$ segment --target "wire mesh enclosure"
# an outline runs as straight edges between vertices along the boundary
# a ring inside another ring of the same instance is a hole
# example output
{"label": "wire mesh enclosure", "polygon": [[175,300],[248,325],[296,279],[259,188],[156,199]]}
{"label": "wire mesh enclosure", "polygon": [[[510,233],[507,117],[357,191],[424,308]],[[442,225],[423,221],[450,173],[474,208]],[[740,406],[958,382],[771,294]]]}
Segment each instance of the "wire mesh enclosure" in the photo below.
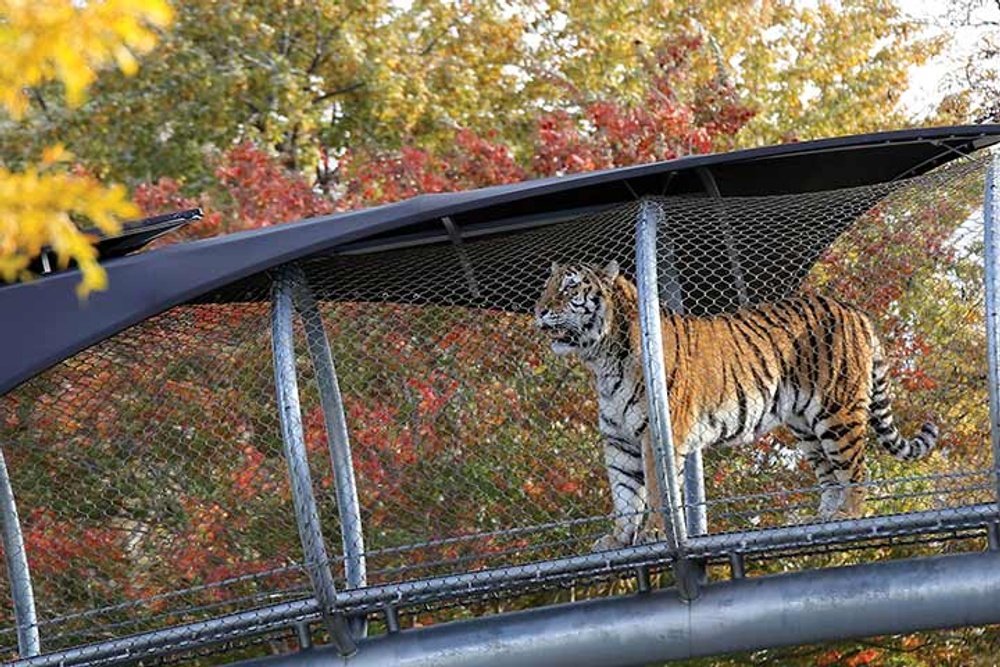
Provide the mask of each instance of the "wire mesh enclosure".
{"label": "wire mesh enclosure", "polygon": [[[46,653],[120,639],[118,648],[61,656],[66,663],[114,661],[226,639],[231,631],[264,631],[324,616],[332,637],[362,633],[363,618],[392,609],[457,602],[509,590],[527,590],[691,558],[711,561],[749,554],[803,553],[863,541],[981,535],[998,514],[988,406],[982,212],[985,160],[968,158],[922,176],[872,186],[790,195],[722,198],[706,174],[704,196],[663,194],[556,224],[425,245],[320,255],[247,279],[160,314],[74,356],[0,398],[0,441],[20,514],[42,646]],[[641,311],[651,291],[636,253],[646,241],[659,302],[655,304],[666,380],[675,459],[663,458],[649,376],[643,373]],[[0,606],[0,656],[16,657],[19,633],[11,606]],[[879,394],[881,359],[892,389]],[[11,600],[10,579],[0,579],[0,600]],[[927,449],[918,460],[897,460],[897,455]]]}

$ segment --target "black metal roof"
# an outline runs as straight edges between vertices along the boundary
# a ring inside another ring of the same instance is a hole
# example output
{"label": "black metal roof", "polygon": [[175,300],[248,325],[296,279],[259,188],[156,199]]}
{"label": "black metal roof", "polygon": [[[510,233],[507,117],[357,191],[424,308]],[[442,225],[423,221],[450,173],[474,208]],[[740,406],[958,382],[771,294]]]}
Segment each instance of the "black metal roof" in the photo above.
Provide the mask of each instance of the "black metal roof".
{"label": "black metal roof", "polygon": [[176,305],[202,298],[207,294],[288,261],[324,253],[369,250],[438,241],[447,237],[441,220],[448,217],[463,236],[530,227],[629,202],[644,196],[704,192],[708,173],[723,197],[802,193],[882,183],[920,174],[1000,140],[1000,124],[906,130],[844,137],[717,154],[691,156],[665,162],[519,183],[455,193],[423,195],[398,203],[176,245],[105,261],[111,287],[81,303],[73,292],[80,275],[75,271],[51,274],[34,281],[0,287],[0,310],[7,325],[0,332],[0,394],[73,354],[132,325]]}

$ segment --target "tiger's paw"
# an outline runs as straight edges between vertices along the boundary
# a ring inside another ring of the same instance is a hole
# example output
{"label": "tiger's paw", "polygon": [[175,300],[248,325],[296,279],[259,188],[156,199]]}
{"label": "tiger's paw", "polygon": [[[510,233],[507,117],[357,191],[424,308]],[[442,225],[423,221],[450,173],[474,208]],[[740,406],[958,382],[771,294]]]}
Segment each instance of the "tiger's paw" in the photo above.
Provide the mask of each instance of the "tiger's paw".
{"label": "tiger's paw", "polygon": [[635,543],[637,545],[646,545],[664,541],[666,534],[657,526],[648,526],[640,531],[636,538]]}
{"label": "tiger's paw", "polygon": [[614,533],[609,533],[596,540],[591,547],[591,552],[597,552],[608,551],[618,549],[628,545],[628,543],[622,543]]}

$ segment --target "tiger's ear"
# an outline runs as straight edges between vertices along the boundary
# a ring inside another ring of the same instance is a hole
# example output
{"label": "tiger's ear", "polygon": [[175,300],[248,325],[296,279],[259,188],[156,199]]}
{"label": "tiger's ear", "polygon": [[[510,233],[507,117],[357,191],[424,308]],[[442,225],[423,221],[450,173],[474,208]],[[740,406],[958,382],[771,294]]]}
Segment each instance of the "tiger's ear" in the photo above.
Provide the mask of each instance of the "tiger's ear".
{"label": "tiger's ear", "polygon": [[559,268],[559,266],[558,262],[553,261],[551,265],[550,272],[554,275],[558,272]]}
{"label": "tiger's ear", "polygon": [[620,272],[620,268],[618,262],[615,260],[611,260],[603,269],[604,274],[609,278],[612,279],[616,278]]}

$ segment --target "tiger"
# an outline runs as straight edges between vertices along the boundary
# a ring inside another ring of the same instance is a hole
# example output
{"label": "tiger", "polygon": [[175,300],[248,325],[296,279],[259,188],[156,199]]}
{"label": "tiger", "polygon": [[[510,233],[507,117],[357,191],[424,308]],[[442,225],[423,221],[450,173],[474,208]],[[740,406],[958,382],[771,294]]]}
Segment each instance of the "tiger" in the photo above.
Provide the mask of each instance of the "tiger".
{"label": "tiger", "polygon": [[[863,311],[826,296],[805,294],[709,317],[686,315],[659,309],[676,469],[680,473],[686,453],[712,445],[747,445],[783,424],[797,439],[797,446],[817,477],[821,491],[818,513],[822,519],[857,517],[863,513],[867,427],[872,428],[881,447],[901,461],[925,458],[938,440],[938,427],[929,421],[910,439],[903,438],[893,419],[887,360],[872,322]],[[653,454],[641,355],[637,289],[613,260],[605,266],[554,264],[534,308],[534,324],[548,339],[555,355],[575,355],[594,373],[598,402],[598,424],[615,516],[613,530],[593,543],[594,552],[650,541],[664,528],[661,513],[653,510],[661,498]]]}

